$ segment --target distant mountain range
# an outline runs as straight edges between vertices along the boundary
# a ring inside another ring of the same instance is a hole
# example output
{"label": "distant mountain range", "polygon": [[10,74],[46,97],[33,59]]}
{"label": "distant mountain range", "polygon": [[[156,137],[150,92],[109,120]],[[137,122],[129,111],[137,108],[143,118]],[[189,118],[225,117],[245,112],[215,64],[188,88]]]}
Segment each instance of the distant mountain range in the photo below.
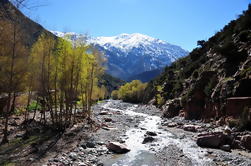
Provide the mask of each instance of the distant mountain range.
{"label": "distant mountain range", "polygon": [[[66,37],[71,40],[77,40],[81,39],[88,43],[93,45],[97,48],[104,53],[108,60],[107,67],[107,73],[124,80],[131,80],[131,78],[139,79],[143,81],[148,81],[155,77],[154,72],[150,72],[148,76],[147,71],[158,71],[176,60],[181,57],[188,55],[188,52],[178,46],[170,44],[164,41],[150,37],[149,36],[137,33],[131,34],[121,34],[117,36],[109,37],[86,38],[80,34],[70,32],[66,33],[51,31],[57,36],[62,37]],[[140,77],[136,77],[142,73],[145,73]],[[141,79],[145,74],[146,78]]]}

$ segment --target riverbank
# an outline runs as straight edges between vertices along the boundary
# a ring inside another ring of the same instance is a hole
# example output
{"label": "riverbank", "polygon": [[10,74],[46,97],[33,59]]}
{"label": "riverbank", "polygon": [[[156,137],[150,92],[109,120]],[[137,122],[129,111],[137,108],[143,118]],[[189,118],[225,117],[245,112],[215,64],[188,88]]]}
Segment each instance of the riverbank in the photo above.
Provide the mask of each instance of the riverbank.
{"label": "riverbank", "polygon": [[[233,165],[243,165],[247,166],[251,164],[250,153],[238,151],[226,152],[221,150],[215,149],[201,148],[197,146],[196,139],[199,133],[190,132],[174,127],[169,127],[165,124],[172,122],[160,119],[161,113],[155,106],[138,105],[130,104],[111,100],[103,103],[100,103],[93,107],[95,117],[97,122],[102,125],[96,127],[96,132],[88,133],[88,138],[82,140],[71,150],[63,153],[57,154],[49,159],[46,163],[48,165],[88,165],[92,166],[97,165],[102,166],[133,165],[147,165],[152,166],[157,165],[161,166],[172,165]],[[119,142],[125,144],[130,150],[130,152],[123,154],[115,154],[109,151],[106,145],[110,142]],[[151,137],[154,139],[143,145],[143,142],[146,137]],[[147,135],[147,132],[154,132],[155,137]],[[202,126],[206,125],[199,122],[192,122]],[[182,123],[193,123],[187,121]],[[39,163],[34,163],[34,165],[39,165]]]}

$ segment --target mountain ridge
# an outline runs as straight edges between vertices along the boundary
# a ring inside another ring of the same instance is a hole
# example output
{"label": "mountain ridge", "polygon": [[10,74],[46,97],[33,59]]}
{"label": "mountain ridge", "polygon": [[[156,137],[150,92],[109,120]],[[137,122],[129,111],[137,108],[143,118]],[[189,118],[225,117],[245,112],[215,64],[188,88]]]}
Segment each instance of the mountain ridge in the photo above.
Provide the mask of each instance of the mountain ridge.
{"label": "mountain ridge", "polygon": [[107,73],[124,80],[128,80],[132,76],[148,71],[159,69],[165,67],[176,60],[188,54],[188,52],[179,46],[173,45],[166,42],[162,40],[158,39],[142,34],[138,33],[128,34],[125,33],[110,37],[105,37],[87,38],[83,35],[72,32],[63,33],[55,31],[50,31],[60,37],[66,37],[72,41],[77,40],[82,37],[85,43],[91,44],[104,53],[108,60],[107,67]]}

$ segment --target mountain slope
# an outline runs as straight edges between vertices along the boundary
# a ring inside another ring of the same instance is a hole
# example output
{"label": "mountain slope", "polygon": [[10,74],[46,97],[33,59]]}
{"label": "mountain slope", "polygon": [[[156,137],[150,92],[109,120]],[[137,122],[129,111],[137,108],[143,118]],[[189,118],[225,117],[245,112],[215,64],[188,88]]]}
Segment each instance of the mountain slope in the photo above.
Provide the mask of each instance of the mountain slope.
{"label": "mountain slope", "polygon": [[128,81],[137,80],[139,80],[143,82],[143,83],[148,82],[155,78],[161,74],[162,71],[163,73],[163,69],[157,69],[149,71],[148,71],[135,75],[132,76],[128,78]]}
{"label": "mountain slope", "polygon": [[104,73],[99,79],[99,86],[101,87],[102,85],[105,86],[109,94],[110,95],[113,90],[116,90],[121,86],[125,84],[125,81],[121,80],[117,78],[113,77],[110,75],[106,73]]}
{"label": "mountain slope", "polygon": [[[113,76],[126,80],[130,77],[134,75],[139,74],[143,72],[162,68],[168,65],[176,60],[181,57],[185,56],[189,53],[178,46],[173,45],[161,40],[157,39],[138,33],[133,34],[121,34],[117,36],[109,37],[100,37],[88,39],[87,40],[88,43],[92,44],[106,55],[108,60],[107,67],[107,72]],[[67,36],[71,40],[75,40],[84,36],[73,33],[66,33],[51,31],[56,35],[62,37]]]}
{"label": "mountain slope", "polygon": [[[246,98],[238,98],[228,99],[231,97],[251,97],[251,4],[248,10],[243,13],[237,20],[231,22],[207,41],[199,41],[198,43],[200,46],[192,51],[188,56],[180,59],[165,69],[165,70],[159,77],[148,84],[145,97],[146,103],[151,100],[161,107],[165,112],[165,117],[172,117],[179,114],[180,109],[185,110],[185,115],[187,119],[214,118],[228,115],[240,117],[245,107],[251,107],[250,99]],[[162,87],[162,91],[158,91],[158,87]],[[229,106],[235,102],[239,103],[231,106]]]}
{"label": "mountain slope", "polygon": [[[32,46],[37,40],[39,36],[43,33],[50,35],[57,39],[58,37],[44,28],[39,24],[33,21],[27,17],[14,6],[7,0],[0,0],[0,40],[1,38],[1,33],[2,33],[9,30],[4,25],[8,23],[13,25],[14,23],[17,27],[17,31],[19,36],[23,39],[19,41],[23,43],[22,44],[26,46],[30,49]],[[105,73],[102,77],[101,75],[100,85],[104,85],[107,89],[110,92],[115,89],[119,86],[123,84],[124,82],[118,79],[112,77],[106,74]],[[0,47],[1,45],[1,39],[0,41]]]}
{"label": "mountain slope", "polygon": [[5,29],[4,28],[4,24],[8,23],[13,25],[14,23],[17,25],[18,33],[22,33],[21,36],[26,39],[22,41],[25,42],[23,43],[29,47],[31,47],[33,43],[37,40],[40,35],[40,34],[45,33],[49,35],[53,35],[56,38],[53,34],[42,27],[42,26],[31,20],[23,14],[17,9],[7,0],[1,0],[0,3],[0,32],[3,31],[7,30]]}

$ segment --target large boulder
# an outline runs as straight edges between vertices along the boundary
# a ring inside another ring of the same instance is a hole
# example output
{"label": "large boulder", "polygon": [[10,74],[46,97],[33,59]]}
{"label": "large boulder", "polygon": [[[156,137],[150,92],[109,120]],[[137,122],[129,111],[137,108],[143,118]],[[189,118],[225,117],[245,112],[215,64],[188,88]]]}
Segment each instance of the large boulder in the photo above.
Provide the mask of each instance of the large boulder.
{"label": "large boulder", "polygon": [[181,106],[181,99],[179,98],[175,98],[177,99],[169,100],[167,101],[165,105],[162,106],[163,113],[163,117],[168,118],[172,118],[179,115],[179,111],[180,111],[182,107]]}
{"label": "large boulder", "polygon": [[126,147],[127,146],[118,142],[110,142],[107,146],[107,148],[111,151],[115,153],[121,154],[126,153],[130,151],[130,149]]}
{"label": "large boulder", "polygon": [[210,133],[199,135],[199,136],[196,143],[197,143],[197,145],[201,147],[214,148],[219,148],[222,143],[223,133],[219,132],[217,133]]}

